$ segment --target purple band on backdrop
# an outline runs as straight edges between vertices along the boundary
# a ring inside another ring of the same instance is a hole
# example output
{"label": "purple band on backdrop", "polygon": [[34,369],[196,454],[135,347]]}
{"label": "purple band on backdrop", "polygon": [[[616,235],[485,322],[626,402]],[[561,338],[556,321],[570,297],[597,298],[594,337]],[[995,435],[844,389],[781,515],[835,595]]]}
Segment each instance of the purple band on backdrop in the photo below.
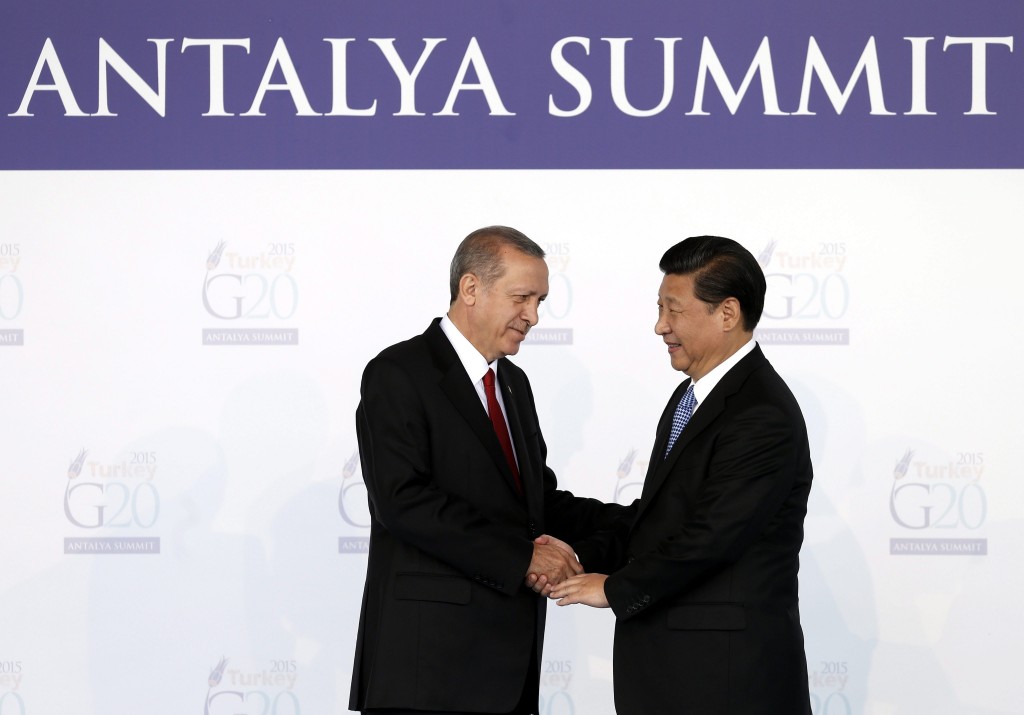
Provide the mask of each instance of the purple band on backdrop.
{"label": "purple band on backdrop", "polygon": [[101,169],[866,168],[1022,168],[1024,158],[1024,3],[1004,2],[866,1],[855,3],[661,0],[521,0],[291,0],[68,3],[64,0],[5,3],[0,18],[0,169]]}

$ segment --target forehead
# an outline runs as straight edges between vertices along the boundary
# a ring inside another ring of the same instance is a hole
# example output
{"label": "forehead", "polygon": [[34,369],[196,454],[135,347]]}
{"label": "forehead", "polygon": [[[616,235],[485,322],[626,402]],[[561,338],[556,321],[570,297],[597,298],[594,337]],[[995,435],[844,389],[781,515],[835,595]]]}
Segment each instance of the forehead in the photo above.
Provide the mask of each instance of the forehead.
{"label": "forehead", "polygon": [[695,299],[693,287],[693,279],[691,275],[666,274],[662,280],[658,295],[660,301],[671,303],[684,303]]}
{"label": "forehead", "polygon": [[521,287],[527,287],[537,290],[546,290],[548,275],[548,268],[546,263],[543,259],[525,254],[518,251],[508,251],[502,255],[504,272],[497,282],[508,287],[516,286]]}

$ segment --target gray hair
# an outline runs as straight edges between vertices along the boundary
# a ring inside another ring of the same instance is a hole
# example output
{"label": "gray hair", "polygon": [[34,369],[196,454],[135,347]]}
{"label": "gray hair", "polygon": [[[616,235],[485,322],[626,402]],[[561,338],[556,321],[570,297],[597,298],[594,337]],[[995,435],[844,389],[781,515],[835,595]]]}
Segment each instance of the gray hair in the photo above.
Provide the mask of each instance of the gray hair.
{"label": "gray hair", "polygon": [[486,287],[504,275],[505,267],[500,255],[501,248],[511,248],[529,256],[543,259],[546,255],[542,248],[527,236],[516,229],[504,226],[489,226],[473,231],[461,243],[457,249],[450,266],[450,299],[453,304],[458,296],[460,279],[468,272],[477,276]]}

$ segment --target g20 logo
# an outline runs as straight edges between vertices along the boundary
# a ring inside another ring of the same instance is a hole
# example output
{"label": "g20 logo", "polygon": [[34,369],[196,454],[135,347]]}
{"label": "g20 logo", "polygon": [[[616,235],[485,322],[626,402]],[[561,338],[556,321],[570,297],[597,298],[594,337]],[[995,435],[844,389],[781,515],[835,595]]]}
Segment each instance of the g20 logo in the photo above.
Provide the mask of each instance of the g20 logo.
{"label": "g20 logo", "polygon": [[987,500],[984,489],[975,482],[958,485],[942,482],[926,483],[922,482],[894,483],[890,495],[890,512],[895,522],[904,528],[916,530],[933,529],[954,529],[962,526],[971,530],[979,529],[985,522],[987,515]]}
{"label": "g20 logo", "polygon": [[135,527],[146,529],[154,526],[159,516],[160,506],[159,494],[155,486],[148,482],[142,482],[133,486],[119,481],[99,482],[74,482],[69,478],[64,497],[64,512],[69,521],[80,528],[93,529],[104,527],[119,528]]}
{"label": "g20 logo", "polygon": [[296,313],[298,299],[298,287],[295,278],[287,273],[281,273],[270,279],[259,273],[236,274],[223,273],[206,277],[203,289],[203,305],[209,314],[219,319],[232,320],[243,318],[258,319],[278,318],[289,319]]}
{"label": "g20 logo", "polygon": [[[220,264],[225,244],[222,240],[207,259],[207,273],[203,283],[202,297],[204,308],[213,317],[224,320],[251,319],[279,319],[286,320],[294,316],[298,305],[298,283],[289,270],[294,261],[295,246],[291,243],[270,243],[266,252],[259,257],[236,257],[233,253],[228,256],[233,267],[259,269],[240,272],[210,273]],[[267,271],[280,270],[268,276]]]}
{"label": "g20 logo", "polygon": [[790,319],[797,320],[839,320],[845,316],[849,306],[849,289],[845,276],[837,272],[830,273],[821,278],[816,274],[804,272],[792,274],[774,273],[766,274],[768,290],[763,312],[765,318],[784,320]]}
{"label": "g20 logo", "polygon": [[[101,482],[77,481],[85,462],[87,451],[83,448],[70,465],[63,503],[65,515],[72,524],[81,528],[92,529],[105,527],[118,528],[136,527],[146,529],[154,526],[159,516],[160,506],[159,493],[154,485],[147,481],[131,484],[115,480]],[[147,464],[149,469],[155,470],[156,452],[132,452],[130,464],[140,468]]]}
{"label": "g20 logo", "polygon": [[[804,271],[792,273],[778,272],[765,274],[768,289],[763,314],[766,318],[782,320],[839,320],[845,316],[849,306],[849,287],[845,277],[840,271],[845,263],[846,242],[820,242],[815,252],[809,255],[780,258],[783,267],[834,268],[839,269],[825,274]],[[762,257],[766,265],[775,249],[774,241],[764,251]]]}

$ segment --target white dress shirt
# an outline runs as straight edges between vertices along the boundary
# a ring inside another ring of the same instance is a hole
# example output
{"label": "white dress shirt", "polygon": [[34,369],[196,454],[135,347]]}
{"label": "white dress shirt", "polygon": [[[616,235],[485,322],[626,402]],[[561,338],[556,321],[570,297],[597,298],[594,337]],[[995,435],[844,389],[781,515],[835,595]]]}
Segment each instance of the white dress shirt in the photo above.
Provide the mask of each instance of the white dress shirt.
{"label": "white dress shirt", "polygon": [[757,345],[756,341],[752,338],[725,360],[710,371],[698,381],[692,383],[696,404],[694,414],[713,389],[727,373],[731,369],[744,357],[750,353]]}
{"label": "white dress shirt", "polygon": [[[498,360],[488,364],[484,357],[460,331],[446,314],[440,321],[440,327],[452,345],[477,393],[486,414],[487,414],[487,403],[486,394],[483,378],[489,369],[493,369],[495,374],[495,393],[507,426],[509,422],[500,384],[498,380]],[[516,447],[510,433],[509,437],[514,455]]]}

